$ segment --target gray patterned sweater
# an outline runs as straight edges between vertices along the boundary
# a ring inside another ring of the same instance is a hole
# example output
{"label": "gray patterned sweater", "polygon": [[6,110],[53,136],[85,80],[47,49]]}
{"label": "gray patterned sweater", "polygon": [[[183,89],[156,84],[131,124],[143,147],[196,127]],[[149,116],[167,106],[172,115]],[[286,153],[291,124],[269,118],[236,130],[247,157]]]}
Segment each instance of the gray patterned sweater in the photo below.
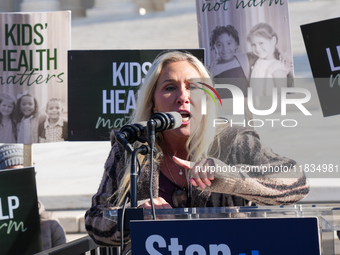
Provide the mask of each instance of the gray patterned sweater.
{"label": "gray patterned sweater", "polygon": [[[220,143],[221,149],[218,158],[212,158],[216,167],[222,167],[233,166],[233,172],[221,171],[215,173],[215,177],[210,187],[206,187],[203,191],[193,187],[191,201],[191,207],[212,207],[235,206],[244,206],[253,203],[260,205],[269,205],[292,204],[304,198],[309,193],[309,185],[304,173],[291,171],[286,169],[294,169],[295,161],[278,155],[260,142],[258,134],[251,129],[236,126],[227,128],[221,133]],[[124,157],[123,149],[118,143],[114,143],[105,165],[105,171],[97,193],[92,197],[92,207],[85,213],[85,226],[88,233],[99,246],[120,246],[120,234],[116,229],[117,223],[103,218],[103,209],[118,209],[108,199],[117,189],[123,175]],[[146,163],[142,168],[140,179],[138,183],[138,200],[149,199],[149,184],[150,168]],[[153,189],[153,196],[158,198],[159,188],[158,184],[160,168],[158,164],[154,164]],[[252,172],[248,171],[251,166],[256,166],[257,171]],[[267,169],[275,169],[272,173]],[[126,241],[130,240],[127,235]]]}

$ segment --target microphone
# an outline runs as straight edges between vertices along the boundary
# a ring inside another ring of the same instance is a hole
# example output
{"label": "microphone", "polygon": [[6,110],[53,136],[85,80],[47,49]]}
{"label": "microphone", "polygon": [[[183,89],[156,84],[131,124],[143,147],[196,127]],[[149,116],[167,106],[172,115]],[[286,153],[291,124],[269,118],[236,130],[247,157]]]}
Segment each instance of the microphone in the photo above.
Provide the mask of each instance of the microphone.
{"label": "microphone", "polygon": [[145,137],[146,133],[146,128],[147,122],[139,122],[141,123],[137,123],[123,126],[120,130],[116,137],[117,140],[124,148],[126,150],[130,153],[132,153],[133,149],[131,145],[133,143],[137,140],[143,143],[147,141]]}
{"label": "microphone", "polygon": [[175,129],[181,126],[182,124],[182,115],[177,112],[168,112],[164,113],[162,112],[158,112],[154,114],[153,114],[150,119],[151,120],[155,121],[156,125],[155,126],[155,131],[157,132],[161,132],[167,130]]}
{"label": "microphone", "polygon": [[148,122],[152,122],[155,128],[155,133],[164,131],[166,130],[175,129],[181,126],[182,122],[182,116],[177,112],[167,112],[165,113],[161,112],[157,112],[151,116],[150,120],[137,123],[133,124],[126,125],[122,127],[116,137],[118,141],[124,148],[130,152],[132,152],[132,148],[130,144],[132,144],[137,140],[143,143],[147,141],[147,138],[152,134],[148,134]]}
{"label": "microphone", "polygon": [[148,140],[152,151],[155,141],[157,132],[161,132],[167,130],[174,129],[180,127],[182,123],[182,116],[177,112],[170,112],[166,113],[158,112],[153,115],[152,115],[150,119],[147,123],[147,130]]}
{"label": "microphone", "polygon": [[134,143],[137,140],[141,142],[145,142],[145,137],[143,140],[143,136],[144,138],[146,134],[146,130],[147,122],[145,121],[137,123],[126,125],[121,128],[119,132],[124,138],[125,139],[130,143]]}

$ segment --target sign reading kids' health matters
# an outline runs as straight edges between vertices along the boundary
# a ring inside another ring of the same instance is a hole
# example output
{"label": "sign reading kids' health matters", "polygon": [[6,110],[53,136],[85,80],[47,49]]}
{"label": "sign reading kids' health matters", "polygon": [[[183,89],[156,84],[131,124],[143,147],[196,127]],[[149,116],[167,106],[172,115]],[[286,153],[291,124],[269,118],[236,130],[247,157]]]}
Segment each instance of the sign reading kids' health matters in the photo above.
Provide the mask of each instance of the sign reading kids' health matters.
{"label": "sign reading kids' health matters", "polygon": [[[119,130],[125,125],[129,123],[131,115],[136,107],[136,101],[139,87],[143,82],[143,80],[155,58],[166,50],[71,50],[68,54],[68,64],[69,84],[68,88],[69,122],[69,141],[110,141],[110,130]],[[204,63],[204,49],[183,50],[195,56]]]}
{"label": "sign reading kids' health matters", "polygon": [[[198,25],[199,46],[206,49],[206,58],[207,66],[211,73],[214,79],[216,84],[231,84],[237,86],[242,92],[246,98],[250,87],[254,96],[271,96],[273,88],[289,87],[293,86],[293,63],[289,23],[288,0],[251,1],[247,0],[196,0],[196,9]],[[224,90],[218,89],[217,91],[222,98],[231,98],[230,92],[224,88]]]}
{"label": "sign reading kids' health matters", "polygon": [[19,143],[28,144],[44,142],[57,142],[67,140],[67,52],[70,48],[71,16],[71,11],[57,11],[59,12],[9,13],[0,13],[0,114],[0,143]]}

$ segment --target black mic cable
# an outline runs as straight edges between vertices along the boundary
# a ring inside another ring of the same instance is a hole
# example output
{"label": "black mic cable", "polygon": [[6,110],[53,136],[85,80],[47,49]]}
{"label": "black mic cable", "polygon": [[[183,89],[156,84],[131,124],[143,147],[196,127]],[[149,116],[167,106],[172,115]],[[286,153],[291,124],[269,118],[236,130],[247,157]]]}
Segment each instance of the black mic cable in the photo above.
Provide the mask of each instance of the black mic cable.
{"label": "black mic cable", "polygon": [[150,149],[150,171],[149,190],[150,202],[151,204],[153,219],[156,220],[156,215],[153,200],[152,184],[153,172],[153,155],[155,140],[155,136],[156,130],[155,132],[156,122],[152,119],[150,119],[147,124],[147,128],[148,138]]}

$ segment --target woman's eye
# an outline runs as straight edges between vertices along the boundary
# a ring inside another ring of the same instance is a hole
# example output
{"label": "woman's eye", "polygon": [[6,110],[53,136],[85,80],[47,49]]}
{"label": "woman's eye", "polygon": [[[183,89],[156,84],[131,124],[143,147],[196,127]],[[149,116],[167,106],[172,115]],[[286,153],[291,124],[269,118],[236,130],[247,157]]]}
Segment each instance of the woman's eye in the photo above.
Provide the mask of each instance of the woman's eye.
{"label": "woman's eye", "polygon": [[173,86],[168,86],[164,89],[167,91],[171,91],[175,90],[175,87]]}
{"label": "woman's eye", "polygon": [[191,84],[190,86],[190,90],[194,90],[198,89],[198,86],[196,85]]}

